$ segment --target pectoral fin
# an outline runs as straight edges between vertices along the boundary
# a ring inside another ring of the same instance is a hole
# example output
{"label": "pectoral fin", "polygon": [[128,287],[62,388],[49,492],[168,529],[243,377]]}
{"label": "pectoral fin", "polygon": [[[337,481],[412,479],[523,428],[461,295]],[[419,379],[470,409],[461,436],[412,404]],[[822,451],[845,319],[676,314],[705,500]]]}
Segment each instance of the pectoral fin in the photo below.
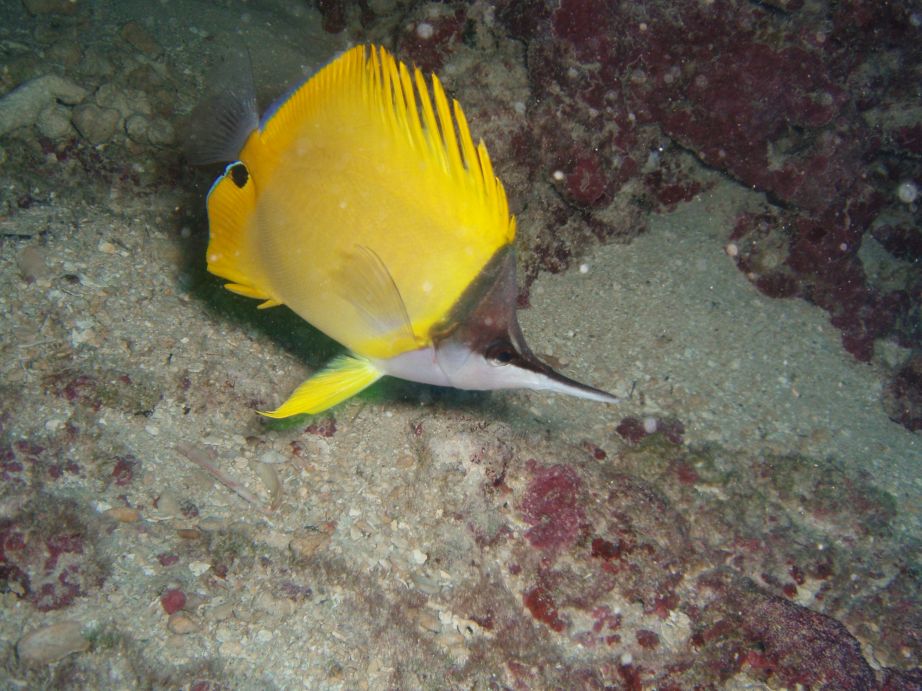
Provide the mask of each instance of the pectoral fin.
{"label": "pectoral fin", "polygon": [[272,412],[259,411],[261,415],[274,418],[283,418],[305,413],[314,414],[321,412],[355,395],[379,379],[383,374],[368,360],[351,355],[343,355],[334,359],[323,369],[316,373],[297,388],[284,404]]}
{"label": "pectoral fin", "polygon": [[416,339],[406,307],[396,283],[382,260],[371,248],[363,245],[356,245],[343,254],[341,267],[336,275],[342,297],[351,302],[366,323],[369,332],[380,338],[399,343],[408,348],[416,346]]}

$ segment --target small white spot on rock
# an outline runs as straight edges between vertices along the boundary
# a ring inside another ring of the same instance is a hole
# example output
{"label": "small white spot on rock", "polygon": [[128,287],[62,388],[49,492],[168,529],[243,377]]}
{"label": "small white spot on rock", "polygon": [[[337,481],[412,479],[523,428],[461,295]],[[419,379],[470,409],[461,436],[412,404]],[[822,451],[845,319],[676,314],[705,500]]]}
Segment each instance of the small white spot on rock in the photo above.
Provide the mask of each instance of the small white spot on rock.
{"label": "small white spot on rock", "polygon": [[434,28],[431,23],[422,22],[416,25],[416,33],[418,37],[423,40],[427,40],[431,38],[434,34]]}
{"label": "small white spot on rock", "polygon": [[194,576],[199,577],[210,569],[211,565],[208,563],[200,561],[191,561],[188,565],[188,569],[192,572]]}
{"label": "small white spot on rock", "polygon": [[900,201],[907,204],[912,204],[917,200],[919,192],[918,188],[913,181],[905,181],[898,186],[897,191],[897,195]]}
{"label": "small white spot on rock", "polygon": [[274,635],[272,632],[266,629],[261,629],[256,633],[256,638],[257,642],[262,643],[268,643],[273,639]]}

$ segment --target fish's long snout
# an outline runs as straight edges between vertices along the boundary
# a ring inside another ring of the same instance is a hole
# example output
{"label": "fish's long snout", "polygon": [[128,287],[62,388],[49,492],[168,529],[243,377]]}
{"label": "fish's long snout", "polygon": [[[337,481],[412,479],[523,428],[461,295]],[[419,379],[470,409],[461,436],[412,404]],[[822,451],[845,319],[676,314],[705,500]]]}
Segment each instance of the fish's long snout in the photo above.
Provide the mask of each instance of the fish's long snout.
{"label": "fish's long snout", "polygon": [[538,375],[536,389],[543,390],[589,400],[607,403],[621,403],[619,398],[605,391],[577,381],[561,374],[539,359],[532,352],[522,352],[520,356],[520,361],[516,366],[526,369]]}

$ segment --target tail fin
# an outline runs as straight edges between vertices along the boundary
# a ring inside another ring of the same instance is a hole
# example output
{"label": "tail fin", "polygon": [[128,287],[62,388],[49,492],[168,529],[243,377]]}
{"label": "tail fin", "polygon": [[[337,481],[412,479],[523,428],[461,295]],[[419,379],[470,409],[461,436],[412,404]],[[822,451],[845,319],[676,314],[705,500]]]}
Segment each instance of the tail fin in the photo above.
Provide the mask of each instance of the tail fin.
{"label": "tail fin", "polygon": [[259,125],[259,117],[249,53],[244,50],[227,56],[223,64],[211,78],[213,86],[186,121],[183,146],[187,159],[194,165],[233,161],[237,159],[248,137]]}

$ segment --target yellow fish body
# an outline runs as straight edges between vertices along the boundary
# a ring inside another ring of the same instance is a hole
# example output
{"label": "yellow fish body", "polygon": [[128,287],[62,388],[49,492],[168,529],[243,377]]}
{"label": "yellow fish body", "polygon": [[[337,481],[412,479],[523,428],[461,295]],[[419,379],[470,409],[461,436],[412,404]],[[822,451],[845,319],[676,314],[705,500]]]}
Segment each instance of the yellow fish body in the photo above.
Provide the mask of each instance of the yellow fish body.
{"label": "yellow fish body", "polygon": [[611,395],[567,379],[540,362],[526,346],[515,316],[514,219],[509,213],[504,188],[495,175],[484,143],[474,146],[461,105],[449,102],[435,74],[429,87],[418,68],[412,72],[382,48],[358,46],[331,62],[257,122],[254,97],[247,95],[224,115],[224,130],[244,146],[208,194],[209,239],[207,269],[226,280],[228,290],[263,301],[260,307],[285,305],[350,351],[307,380],[279,409],[263,414],[281,418],[300,413],[317,413],[348,398],[386,374],[426,383],[472,389],[527,388],[551,390],[614,403]]}

